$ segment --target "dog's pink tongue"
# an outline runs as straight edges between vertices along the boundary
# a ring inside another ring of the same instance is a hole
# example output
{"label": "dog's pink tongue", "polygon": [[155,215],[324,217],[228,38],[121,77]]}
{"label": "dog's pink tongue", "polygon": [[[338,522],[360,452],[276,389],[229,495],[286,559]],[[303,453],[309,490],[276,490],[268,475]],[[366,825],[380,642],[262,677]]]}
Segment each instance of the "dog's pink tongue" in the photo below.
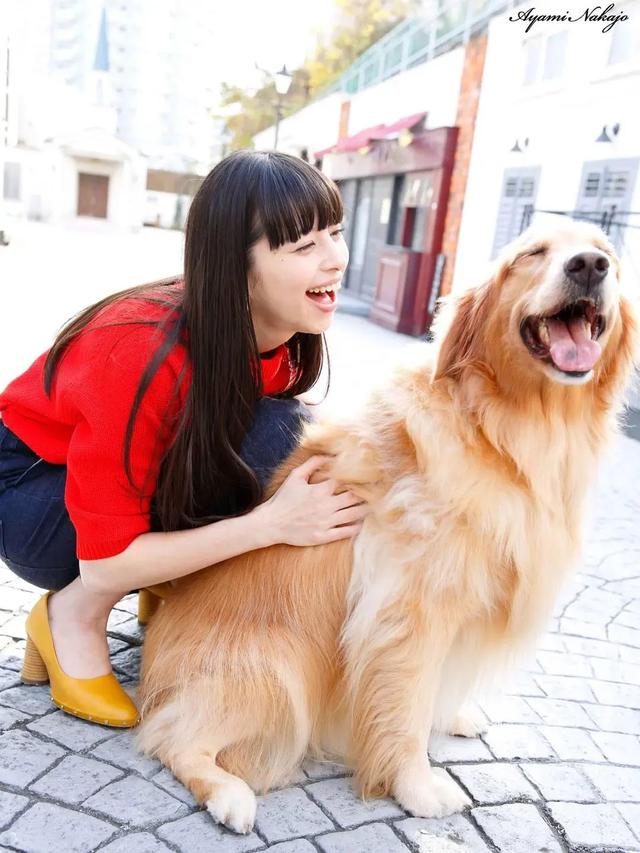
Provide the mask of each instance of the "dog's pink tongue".
{"label": "dog's pink tongue", "polygon": [[586,325],[581,318],[573,318],[567,322],[557,319],[549,319],[547,323],[551,342],[550,349],[551,358],[557,367],[565,371],[587,371],[593,368],[601,353],[601,346],[589,337]]}

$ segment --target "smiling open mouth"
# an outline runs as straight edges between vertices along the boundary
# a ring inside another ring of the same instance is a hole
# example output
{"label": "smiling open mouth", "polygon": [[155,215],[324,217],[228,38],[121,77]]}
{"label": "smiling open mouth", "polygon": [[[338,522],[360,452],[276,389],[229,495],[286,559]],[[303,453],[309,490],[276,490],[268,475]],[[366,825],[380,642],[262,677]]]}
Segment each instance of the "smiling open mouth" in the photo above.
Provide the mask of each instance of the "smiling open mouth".
{"label": "smiling open mouth", "polygon": [[601,354],[601,348],[598,340],[605,330],[606,322],[604,316],[598,312],[598,307],[592,300],[580,300],[566,306],[557,313],[547,316],[529,316],[522,323],[520,329],[521,336],[531,355],[546,362],[562,372],[572,376],[584,376],[593,368]]}
{"label": "smiling open mouth", "polygon": [[340,283],[337,284],[319,288],[311,289],[306,292],[307,297],[308,297],[317,304],[321,306],[329,306],[336,302],[337,291],[341,289]]}

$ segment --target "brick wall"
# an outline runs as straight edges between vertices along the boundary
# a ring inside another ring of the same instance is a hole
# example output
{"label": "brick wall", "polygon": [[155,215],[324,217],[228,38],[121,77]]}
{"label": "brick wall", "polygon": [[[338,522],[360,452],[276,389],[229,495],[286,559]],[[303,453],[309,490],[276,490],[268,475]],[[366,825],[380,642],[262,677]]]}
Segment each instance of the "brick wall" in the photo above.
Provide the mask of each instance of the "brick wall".
{"label": "brick wall", "polygon": [[467,43],[457,111],[456,124],[459,128],[459,132],[443,239],[442,252],[447,255],[441,284],[441,296],[450,292],[454,269],[456,252],[474,134],[475,125],[481,88],[487,41],[487,35],[483,34]]}

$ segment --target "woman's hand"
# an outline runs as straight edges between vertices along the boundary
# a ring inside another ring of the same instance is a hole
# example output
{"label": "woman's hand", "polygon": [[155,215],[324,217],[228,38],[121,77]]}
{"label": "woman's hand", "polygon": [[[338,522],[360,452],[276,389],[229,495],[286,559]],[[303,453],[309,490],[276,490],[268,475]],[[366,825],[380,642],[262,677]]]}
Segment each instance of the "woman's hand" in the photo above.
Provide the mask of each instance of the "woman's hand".
{"label": "woman's hand", "polygon": [[352,537],[360,531],[363,520],[369,510],[369,505],[349,491],[334,495],[338,484],[333,478],[316,484],[309,483],[310,476],[332,457],[315,455],[292,471],[274,495],[254,510],[259,516],[270,544],[282,543],[299,546],[317,545]]}

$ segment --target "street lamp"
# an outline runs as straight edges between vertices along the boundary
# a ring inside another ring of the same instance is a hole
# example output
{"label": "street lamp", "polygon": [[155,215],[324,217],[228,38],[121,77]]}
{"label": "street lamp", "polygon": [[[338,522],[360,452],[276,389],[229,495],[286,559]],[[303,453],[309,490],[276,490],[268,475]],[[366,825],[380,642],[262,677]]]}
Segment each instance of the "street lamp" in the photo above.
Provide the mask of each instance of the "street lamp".
{"label": "street lamp", "polygon": [[283,65],[282,69],[274,75],[275,86],[278,97],[276,105],[276,116],[275,135],[274,150],[277,150],[278,146],[279,124],[282,117],[282,99],[288,92],[294,76],[286,70],[286,65]]}

